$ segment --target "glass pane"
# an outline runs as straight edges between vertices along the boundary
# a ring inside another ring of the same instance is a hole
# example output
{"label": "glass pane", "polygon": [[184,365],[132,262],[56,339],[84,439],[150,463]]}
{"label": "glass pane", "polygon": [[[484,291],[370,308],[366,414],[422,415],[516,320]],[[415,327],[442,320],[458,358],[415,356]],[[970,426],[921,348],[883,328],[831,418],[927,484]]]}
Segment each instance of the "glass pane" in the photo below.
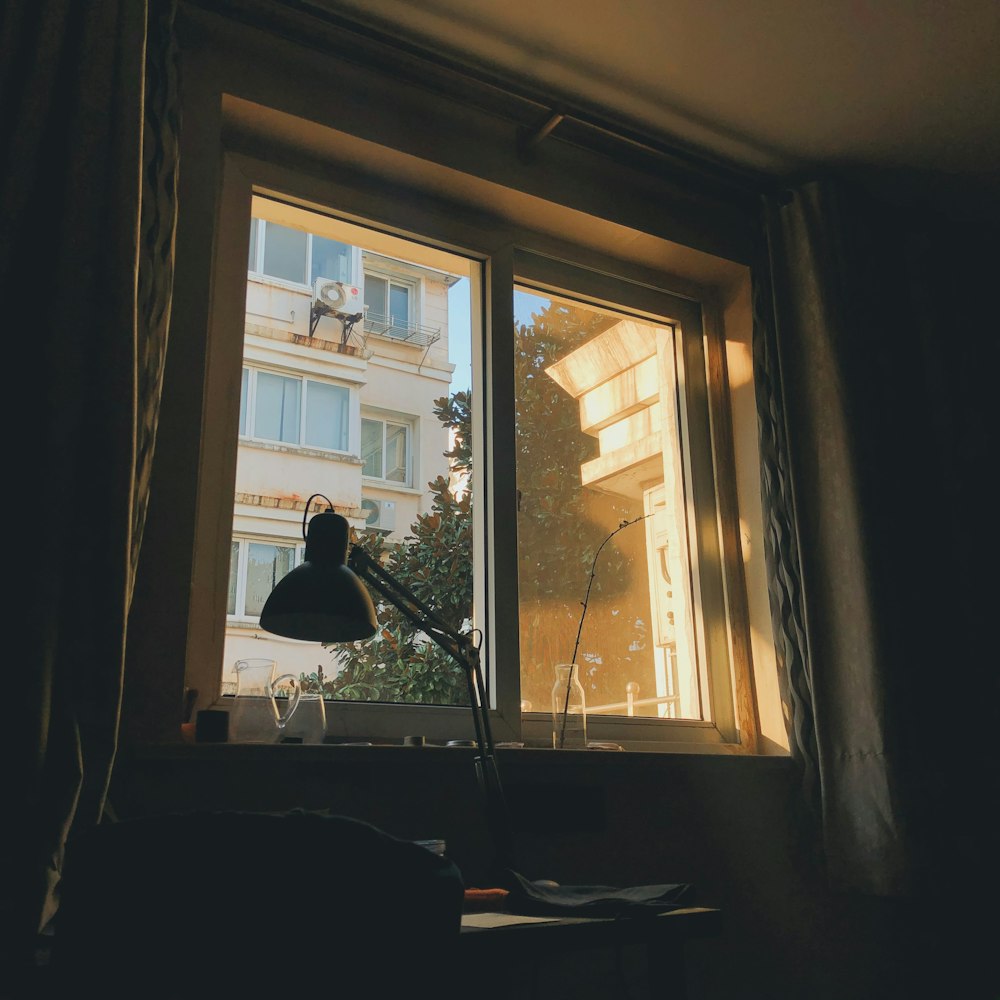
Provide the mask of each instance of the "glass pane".
{"label": "glass pane", "polygon": [[684,477],[678,425],[678,394],[672,328],[519,288],[514,293],[516,337],[515,378],[517,431],[518,543],[522,698],[542,712],[548,708],[556,664],[576,662],[590,714],[701,718],[684,501]]}
{"label": "glass pane", "polygon": [[306,277],[307,233],[270,222],[265,222],[263,274],[299,283],[305,283]]}
{"label": "glass pane", "polygon": [[232,542],[229,575],[228,597],[227,604],[227,615],[235,615],[237,612],[236,604],[239,552],[239,542],[235,541]]}
{"label": "glass pane", "polygon": [[272,589],[281,578],[293,568],[295,551],[294,547],[284,547],[266,543],[250,542],[247,547],[248,551],[245,604],[244,613],[248,616],[258,616]]}
{"label": "glass pane", "polygon": [[330,279],[343,282],[351,282],[353,278],[351,271],[351,248],[343,243],[318,236],[314,236],[312,246],[312,267],[311,280],[313,284],[317,278]]}
{"label": "glass pane", "polygon": [[253,436],[260,439],[296,444],[299,438],[299,423],[301,380],[258,371],[256,381],[256,392]]}
{"label": "glass pane", "polygon": [[[465,257],[318,212],[254,195],[251,215],[266,222],[266,240],[284,232],[293,243],[300,233],[311,233],[313,269],[339,281],[351,274],[328,272],[357,253],[390,260],[401,279],[396,305],[408,312],[417,284],[438,338],[410,345],[367,336],[361,325],[342,331],[329,316],[319,319],[326,337],[310,336],[311,291],[257,276],[251,285],[244,337],[243,366],[250,369],[248,437],[238,439],[232,536],[271,539],[271,545],[255,542],[248,574],[246,613],[257,614],[283,568],[270,563],[272,549],[301,545],[305,499],[321,493],[351,525],[353,542],[381,555],[387,570],[455,628],[470,632],[478,618],[473,606],[473,501],[470,400],[473,327],[482,314],[480,265]],[[464,704],[468,697],[464,670],[381,598],[377,600],[381,631],[369,642],[338,645],[289,641],[254,629],[252,638],[236,621],[227,624],[222,671],[225,677],[235,660],[251,655],[275,659],[281,672],[316,679],[321,664],[326,696],[347,700],[391,703]],[[385,276],[367,277],[364,302],[383,319],[388,312],[389,282]],[[395,414],[386,442],[386,423],[374,414]],[[259,447],[261,439],[281,443],[282,447]],[[420,451],[415,450],[413,429],[418,427]],[[351,213],[357,206],[337,205],[336,210]]]}
{"label": "glass pane", "polygon": [[350,393],[347,388],[309,380],[306,384],[306,413],[304,445],[342,451],[346,451],[348,447]]}
{"label": "glass pane", "polygon": [[248,432],[247,424],[248,414],[249,376],[250,376],[249,369],[245,368],[242,370],[241,385],[241,395],[239,425],[239,432],[240,436],[247,436]]}
{"label": "glass pane", "polygon": [[386,423],[386,466],[385,479],[395,482],[405,483],[407,479],[407,429],[405,425]]}
{"label": "glass pane", "polygon": [[364,278],[364,303],[368,308],[368,312],[376,316],[381,320],[387,315],[386,299],[388,282],[383,278],[366,274]]}
{"label": "glass pane", "polygon": [[363,417],[361,427],[361,457],[363,462],[362,473],[366,476],[378,478],[382,478],[383,470],[382,457],[383,422]]}
{"label": "glass pane", "polygon": [[410,316],[409,309],[409,289],[404,286],[392,284],[390,288],[390,313],[392,325],[403,330],[407,328]]}

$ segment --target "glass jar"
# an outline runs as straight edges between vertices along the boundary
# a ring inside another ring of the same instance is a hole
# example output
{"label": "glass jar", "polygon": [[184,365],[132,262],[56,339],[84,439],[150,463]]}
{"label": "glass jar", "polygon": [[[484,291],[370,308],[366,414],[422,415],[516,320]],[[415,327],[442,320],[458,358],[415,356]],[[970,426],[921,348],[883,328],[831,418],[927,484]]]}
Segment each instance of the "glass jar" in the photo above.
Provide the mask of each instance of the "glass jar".
{"label": "glass jar", "polygon": [[555,680],[552,690],[552,713],[553,747],[559,749],[587,749],[587,726],[585,692],[579,680],[579,671],[576,664],[556,664],[555,669]]}

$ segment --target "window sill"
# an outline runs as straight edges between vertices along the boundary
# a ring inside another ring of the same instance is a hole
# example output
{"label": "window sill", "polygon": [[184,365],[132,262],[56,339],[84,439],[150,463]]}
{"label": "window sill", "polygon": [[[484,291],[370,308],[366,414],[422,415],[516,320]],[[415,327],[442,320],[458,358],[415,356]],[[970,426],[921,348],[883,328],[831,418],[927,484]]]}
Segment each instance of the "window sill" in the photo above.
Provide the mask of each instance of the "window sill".
{"label": "window sill", "polygon": [[[274,761],[348,764],[352,763],[387,764],[423,760],[436,762],[466,757],[471,760],[477,753],[473,746],[450,747],[438,745],[406,746],[396,743],[375,743],[353,742],[322,744],[193,742],[193,733],[190,740],[167,743],[136,742],[123,749],[135,760],[189,760]],[[508,764],[516,769],[555,766],[570,769],[605,766],[628,768],[667,760],[720,762],[719,767],[744,765],[720,763],[724,761],[744,762],[746,766],[783,769],[792,765],[789,755],[753,755],[719,751],[715,748],[679,746],[618,750],[595,749],[579,750],[556,750],[550,747],[498,747],[495,754],[500,768]]]}

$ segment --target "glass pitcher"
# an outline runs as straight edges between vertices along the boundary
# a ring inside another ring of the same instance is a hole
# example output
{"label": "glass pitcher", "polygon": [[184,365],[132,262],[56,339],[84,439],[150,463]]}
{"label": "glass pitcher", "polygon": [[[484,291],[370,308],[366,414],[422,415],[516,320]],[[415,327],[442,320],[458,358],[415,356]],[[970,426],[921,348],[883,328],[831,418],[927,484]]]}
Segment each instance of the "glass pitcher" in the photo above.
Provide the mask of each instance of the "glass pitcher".
{"label": "glass pitcher", "polygon": [[289,741],[300,742],[307,744],[321,744],[325,742],[327,726],[327,711],[324,695],[324,686],[325,676],[322,664],[317,664],[316,671],[312,678],[314,682],[302,691],[294,722],[287,727],[285,739]]}
{"label": "glass pitcher", "polygon": [[[302,689],[297,678],[289,673],[275,678],[276,661],[265,658],[249,658],[237,661],[234,666],[236,678],[236,693],[230,714],[229,739],[234,742],[277,742],[298,708]],[[288,681],[290,692],[286,703],[281,707],[275,695],[276,686]]]}
{"label": "glass pitcher", "polygon": [[309,692],[301,695],[295,714],[294,721],[288,723],[281,738],[288,742],[301,742],[305,744],[321,744],[325,741],[327,722],[325,702],[321,694]]}

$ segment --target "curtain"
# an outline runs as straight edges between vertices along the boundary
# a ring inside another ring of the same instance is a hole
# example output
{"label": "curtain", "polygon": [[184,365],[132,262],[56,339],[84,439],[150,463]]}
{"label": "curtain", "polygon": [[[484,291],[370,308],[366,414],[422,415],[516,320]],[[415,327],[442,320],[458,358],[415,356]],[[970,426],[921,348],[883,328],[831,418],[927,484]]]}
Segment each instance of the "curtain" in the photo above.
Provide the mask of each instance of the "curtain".
{"label": "curtain", "polygon": [[9,813],[16,843],[4,856],[3,947],[12,963],[28,962],[57,906],[60,866],[70,830],[99,823],[116,752],[122,690],[126,620],[141,547],[153,457],[172,290],[178,132],[172,2],[165,0],[35,0],[4,5],[0,30],[0,263],[9,356],[31,419],[10,432],[9,468],[15,469],[20,507],[10,528],[17,566],[17,612],[9,626],[23,645],[15,673],[14,748],[8,762],[19,785]]}
{"label": "curtain", "polygon": [[995,781],[994,751],[983,744],[995,692],[995,653],[984,629],[988,614],[980,553],[988,540],[989,511],[982,498],[983,457],[993,453],[986,438],[996,419],[987,413],[996,343],[996,310],[988,295],[998,273],[995,228],[889,207],[843,181],[815,181],[764,204],[766,251],[754,273],[754,345],[770,597],[791,745],[802,775],[802,828],[814,830],[829,883],[834,889],[897,897],[957,890],[992,868],[981,836],[989,827],[983,810]]}

